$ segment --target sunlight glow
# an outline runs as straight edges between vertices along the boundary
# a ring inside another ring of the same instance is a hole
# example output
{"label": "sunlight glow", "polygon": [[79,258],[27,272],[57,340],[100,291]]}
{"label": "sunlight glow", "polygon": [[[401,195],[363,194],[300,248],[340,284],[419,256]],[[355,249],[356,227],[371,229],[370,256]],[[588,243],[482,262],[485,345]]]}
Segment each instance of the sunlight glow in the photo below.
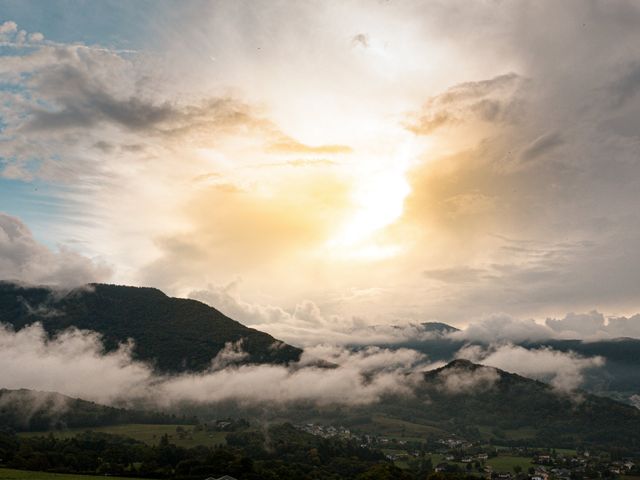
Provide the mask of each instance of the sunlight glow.
{"label": "sunlight glow", "polygon": [[[326,246],[331,250],[339,250],[341,256],[361,259],[366,258],[374,259],[385,258],[396,255],[401,249],[399,245],[380,245],[374,242],[372,237],[379,231],[395,222],[403,213],[404,202],[411,189],[406,178],[406,173],[413,159],[415,147],[411,142],[403,142],[392,157],[373,173],[357,182],[352,197],[353,202],[356,206],[355,213],[337,234],[329,240]],[[368,165],[367,159],[359,159],[362,165]]]}

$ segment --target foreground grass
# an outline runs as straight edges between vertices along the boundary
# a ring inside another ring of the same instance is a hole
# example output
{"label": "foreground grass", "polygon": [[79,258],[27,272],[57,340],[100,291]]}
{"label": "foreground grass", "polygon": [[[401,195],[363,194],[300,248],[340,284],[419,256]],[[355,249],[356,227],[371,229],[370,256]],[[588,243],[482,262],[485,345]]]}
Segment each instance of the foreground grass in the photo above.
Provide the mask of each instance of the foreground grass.
{"label": "foreground grass", "polygon": [[[68,480],[104,480],[105,476],[88,475],[66,474],[42,472],[19,470],[0,468],[0,480]],[[105,477],[115,480],[127,478],[128,477]]]}
{"label": "foreground grass", "polygon": [[[129,437],[152,446],[158,444],[163,435],[167,434],[170,442],[175,444],[180,447],[189,448],[201,445],[208,446],[212,446],[222,444],[226,444],[226,432],[215,432],[195,431],[193,426],[185,425],[124,424],[111,426],[88,428],[71,429],[58,431],[46,432],[27,432],[19,433],[20,436],[29,437],[53,434],[56,438],[70,438],[82,432],[89,431],[100,432]],[[180,427],[186,431],[183,435],[178,435],[177,428]]]}

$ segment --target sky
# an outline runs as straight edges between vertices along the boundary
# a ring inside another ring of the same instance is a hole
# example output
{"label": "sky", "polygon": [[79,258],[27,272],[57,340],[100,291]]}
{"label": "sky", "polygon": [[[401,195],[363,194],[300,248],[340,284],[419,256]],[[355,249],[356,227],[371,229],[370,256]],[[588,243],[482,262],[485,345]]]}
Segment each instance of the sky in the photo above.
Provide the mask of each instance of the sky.
{"label": "sky", "polygon": [[368,326],[439,320],[455,325],[500,325],[501,319],[535,320],[546,328],[563,324],[586,335],[620,326],[640,310],[640,47],[640,4],[632,1],[256,1],[0,1],[0,278],[66,287],[94,281],[158,287],[168,294],[205,301],[233,318],[295,343]]}

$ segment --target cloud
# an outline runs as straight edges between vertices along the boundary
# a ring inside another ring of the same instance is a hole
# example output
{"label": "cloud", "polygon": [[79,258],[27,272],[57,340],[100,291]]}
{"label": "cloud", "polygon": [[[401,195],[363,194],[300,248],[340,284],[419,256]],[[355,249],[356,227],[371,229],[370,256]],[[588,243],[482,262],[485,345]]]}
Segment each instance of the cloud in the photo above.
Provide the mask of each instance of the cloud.
{"label": "cloud", "polygon": [[[338,175],[295,171],[274,180],[266,191],[240,190],[230,191],[208,186],[193,193],[190,201],[182,209],[191,227],[188,231],[168,235],[157,239],[156,244],[160,251],[160,257],[142,270],[141,281],[174,290],[184,285],[201,285],[220,280],[211,269],[212,264],[221,272],[233,271],[236,275],[243,276],[261,267],[265,273],[273,268],[277,269],[272,275],[282,275],[282,281],[291,281],[281,269],[291,270],[286,263],[322,246],[347,218],[351,202],[348,182]],[[211,209],[212,205],[225,207]]]}
{"label": "cloud", "polygon": [[28,227],[18,218],[0,212],[0,278],[35,284],[46,284],[67,287],[79,286],[92,282],[103,281],[111,277],[111,269],[104,263],[90,259],[65,247],[60,247],[56,252],[36,241]]}
{"label": "cloud", "polygon": [[465,329],[447,334],[449,338],[457,340],[479,341],[489,345],[495,342],[510,342],[517,343],[542,341],[552,339],[577,339],[587,341],[613,339],[623,337],[640,338],[640,314],[629,317],[608,317],[597,311],[592,311],[587,313],[567,313],[563,318],[545,318],[544,323],[529,319],[518,319],[505,314],[491,316],[470,322]]}
{"label": "cloud", "polygon": [[614,99],[613,102],[614,106],[618,107],[622,107],[626,101],[631,100],[640,90],[640,62],[634,61],[625,67],[623,72],[614,80],[610,86],[611,93]]}
{"label": "cloud", "polygon": [[277,306],[256,304],[243,301],[239,296],[238,290],[240,281],[239,279],[224,286],[219,286],[209,285],[207,289],[203,290],[195,290],[189,293],[188,297],[205,303],[221,311],[226,315],[243,323],[251,325],[257,325],[265,323],[278,323],[283,322],[287,323],[292,318],[292,314]]}
{"label": "cloud", "polygon": [[267,151],[275,153],[296,154],[341,154],[350,153],[353,151],[351,147],[344,145],[325,145],[311,146],[303,144],[292,139],[285,137],[271,144],[267,147]]}
{"label": "cloud", "polygon": [[[243,299],[240,290],[241,283],[239,279],[226,285],[220,286],[209,285],[207,289],[190,291],[189,297],[203,302],[221,311],[230,317],[265,331],[289,343],[306,347],[325,342],[340,345],[392,345],[445,338],[456,341],[467,341],[491,344],[498,342],[509,342],[514,343],[543,341],[551,339],[576,339],[588,341],[623,337],[640,338],[640,315],[625,317],[606,316],[598,311],[583,313],[567,313],[563,318],[523,319],[504,314],[494,314],[469,321],[466,327],[454,332],[441,333],[428,330],[420,323],[400,319],[392,324],[372,324],[372,318],[331,314],[311,300],[305,300],[288,309],[268,303],[250,302]],[[489,275],[483,270],[476,271],[467,267],[424,272],[425,276],[438,281],[453,284],[473,282],[476,275]]]}
{"label": "cloud", "polygon": [[242,363],[248,356],[248,353],[243,350],[243,339],[241,339],[236,342],[227,342],[222,350],[221,349],[211,363],[211,370],[220,370],[233,365]]}
{"label": "cloud", "polygon": [[359,46],[363,48],[368,48],[369,46],[369,40],[368,35],[367,35],[363,33],[359,33],[352,37],[352,38],[351,42],[354,47],[358,47]]}
{"label": "cloud", "polygon": [[75,61],[54,65],[48,65],[40,70],[36,80],[29,87],[48,102],[47,108],[32,105],[27,112],[27,120],[20,128],[27,133],[94,130],[98,126],[110,125],[132,133],[166,137],[170,139],[181,138],[196,138],[216,132],[220,134],[235,129],[254,129],[265,133],[274,128],[267,121],[257,117],[248,105],[230,97],[208,98],[201,99],[196,103],[181,103],[165,100],[157,101],[147,96],[144,91],[134,90],[130,93],[114,91],[108,80],[92,72],[90,62]]}
{"label": "cloud", "polygon": [[15,22],[11,21],[6,21],[0,25],[0,34],[5,35],[15,33],[17,32],[17,25]]}
{"label": "cloud", "polygon": [[131,346],[125,345],[113,352],[105,353],[100,337],[93,332],[70,329],[50,339],[39,324],[34,324],[15,332],[4,325],[0,325],[0,362],[3,366],[0,373],[0,384],[9,389],[26,388],[47,391],[53,391],[72,396],[108,403],[124,395],[142,395],[151,375],[151,369],[143,364],[131,361]]}
{"label": "cloud", "polygon": [[[11,50],[0,62],[2,89],[2,175],[29,180],[41,178],[83,188],[64,198],[69,202],[82,199],[82,216],[65,227],[90,239],[93,252],[108,252],[126,271],[126,281],[160,285],[180,294],[243,276],[253,304],[284,306],[290,314],[304,298],[343,319],[349,331],[354,317],[381,324],[381,318],[418,322],[425,318],[462,323],[502,311],[515,318],[543,318],[571,311],[636,311],[640,275],[638,203],[637,80],[640,8],[626,0],[610,5],[577,2],[479,3],[453,2],[393,2],[385,7],[335,2],[312,8],[302,3],[283,15],[279,5],[194,5],[158,12],[152,25],[140,25],[135,37],[155,49],[140,54],[79,45],[40,44]],[[384,180],[360,199],[374,218],[398,178],[411,186],[398,222],[372,236],[399,245],[393,260],[344,261],[329,240],[360,211],[353,203],[354,188],[374,173]],[[313,150],[343,145],[354,150],[331,167],[341,188],[305,195],[314,179],[289,172],[321,169],[256,168],[314,154]],[[210,190],[190,180],[213,170],[220,176]],[[366,50],[350,42],[360,32],[373,32]],[[311,338],[314,328],[309,322],[296,325],[296,335]],[[12,42],[19,40],[17,24],[4,23]],[[365,300],[350,294],[350,289],[379,292]],[[620,46],[618,55],[611,55],[611,42]],[[127,150],[126,145],[145,145],[144,150]],[[51,117],[66,128],[52,129]],[[281,151],[267,151],[280,142]]]}
{"label": "cloud", "polygon": [[[105,403],[140,401],[166,406],[179,402],[213,403],[230,400],[249,405],[267,402],[282,404],[305,401],[322,405],[331,404],[361,405],[378,401],[385,395],[413,395],[413,386],[417,378],[410,373],[429,366],[424,356],[412,350],[402,349],[395,351],[374,347],[352,352],[336,347],[324,345],[309,349],[304,354],[299,364],[289,367],[270,365],[252,365],[234,366],[242,357],[241,344],[229,345],[213,362],[210,370],[202,373],[171,376],[156,376],[149,365],[131,359],[132,345],[121,345],[117,351],[105,353],[99,335],[93,332],[70,329],[50,339],[38,323],[16,331],[0,326],[0,362],[4,368],[0,372],[0,384],[9,389],[25,388],[58,392],[68,395]],[[319,362],[333,365],[332,369],[317,367]]]}
{"label": "cloud", "polygon": [[430,135],[443,126],[451,126],[465,122],[473,121],[500,122],[511,120],[515,120],[519,100],[517,94],[524,81],[521,77],[514,73],[509,73],[486,80],[461,83],[450,88],[444,92],[429,99],[418,114],[413,114],[417,118],[407,124],[409,130],[419,135]]}
{"label": "cloud", "polygon": [[574,334],[580,338],[588,337],[604,330],[605,324],[605,319],[604,315],[596,311],[583,314],[569,313],[562,319],[547,319],[545,324],[556,332]]}
{"label": "cloud", "polygon": [[545,340],[554,337],[554,333],[551,329],[532,320],[521,320],[515,319],[507,315],[494,315],[470,324],[465,329],[449,334],[449,337],[453,339],[482,341],[488,343],[503,340],[515,342]]}
{"label": "cloud", "polygon": [[66,412],[72,406],[69,398],[58,395],[52,392],[44,392],[23,390],[11,391],[0,389],[0,409],[13,412],[14,417],[25,427],[27,427],[32,417],[37,414],[42,412],[46,412],[51,421],[52,428],[56,422],[56,417]]}
{"label": "cloud", "polygon": [[549,383],[559,391],[570,392],[580,387],[584,380],[584,374],[589,370],[602,367],[606,361],[601,357],[584,357],[572,352],[560,352],[550,348],[530,349],[510,344],[494,345],[488,347],[474,346],[467,346],[458,351],[457,357],[497,368]]}
{"label": "cloud", "polygon": [[478,276],[483,274],[486,272],[481,269],[477,269],[465,266],[460,267],[454,267],[438,269],[432,269],[423,271],[423,275],[427,278],[449,283],[470,282],[474,281]]}
{"label": "cloud", "polygon": [[483,366],[472,368],[461,367],[457,365],[442,369],[437,376],[437,380],[439,383],[439,388],[447,393],[455,395],[456,394],[467,393],[475,391],[483,391],[491,389],[496,383],[500,377],[496,369]]}
{"label": "cloud", "polygon": [[346,346],[392,345],[413,341],[430,340],[443,338],[443,333],[428,331],[420,324],[403,322],[399,324],[389,324],[371,325],[367,319],[353,316],[349,317],[329,313],[313,301],[306,299],[298,302],[291,308],[285,308],[267,303],[249,302],[243,299],[240,290],[242,281],[239,279],[226,285],[221,286],[209,285],[207,289],[190,291],[188,297],[205,303],[221,311],[226,315],[245,324],[268,332],[275,337],[294,345],[310,348],[324,343]]}
{"label": "cloud", "polygon": [[544,134],[537,138],[523,149],[521,153],[521,158],[525,161],[529,161],[538,157],[563,144],[564,140],[558,132]]}
{"label": "cloud", "polygon": [[612,337],[625,337],[640,338],[640,314],[637,314],[630,317],[609,317],[606,330]]}

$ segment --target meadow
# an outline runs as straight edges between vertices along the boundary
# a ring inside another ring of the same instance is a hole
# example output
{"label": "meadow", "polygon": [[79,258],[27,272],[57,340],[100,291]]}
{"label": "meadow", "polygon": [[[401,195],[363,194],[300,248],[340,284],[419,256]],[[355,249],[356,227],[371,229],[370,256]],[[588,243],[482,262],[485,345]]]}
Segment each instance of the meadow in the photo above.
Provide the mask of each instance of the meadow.
{"label": "meadow", "polygon": [[[0,480],[104,480],[106,476],[90,475],[67,474],[57,473],[41,472],[0,468]],[[107,478],[115,480],[129,478],[131,477],[115,477],[111,476]]]}

